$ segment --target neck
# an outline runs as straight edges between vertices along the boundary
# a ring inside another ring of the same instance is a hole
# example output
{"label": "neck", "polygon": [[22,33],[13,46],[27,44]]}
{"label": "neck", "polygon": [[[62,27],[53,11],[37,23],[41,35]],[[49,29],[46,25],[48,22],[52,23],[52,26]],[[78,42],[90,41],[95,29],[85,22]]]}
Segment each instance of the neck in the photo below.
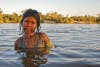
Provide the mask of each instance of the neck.
{"label": "neck", "polygon": [[26,33],[23,35],[27,38],[31,38],[29,37],[34,36],[35,32],[31,32],[33,33]]}

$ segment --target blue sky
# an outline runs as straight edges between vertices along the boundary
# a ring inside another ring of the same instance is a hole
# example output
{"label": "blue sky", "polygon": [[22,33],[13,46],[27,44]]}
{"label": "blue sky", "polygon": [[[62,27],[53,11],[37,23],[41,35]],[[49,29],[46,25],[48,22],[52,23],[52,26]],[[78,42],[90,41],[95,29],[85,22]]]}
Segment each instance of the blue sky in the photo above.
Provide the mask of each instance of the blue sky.
{"label": "blue sky", "polygon": [[86,15],[84,14],[89,15],[95,15],[100,14],[100,0],[0,0],[0,9],[1,7],[5,14],[6,13],[11,13],[13,12],[20,13],[20,11],[24,9],[31,8],[38,10],[38,11],[43,13],[44,14],[45,14],[49,12],[55,12],[55,11],[63,15],[68,15],[66,14],[71,15]]}

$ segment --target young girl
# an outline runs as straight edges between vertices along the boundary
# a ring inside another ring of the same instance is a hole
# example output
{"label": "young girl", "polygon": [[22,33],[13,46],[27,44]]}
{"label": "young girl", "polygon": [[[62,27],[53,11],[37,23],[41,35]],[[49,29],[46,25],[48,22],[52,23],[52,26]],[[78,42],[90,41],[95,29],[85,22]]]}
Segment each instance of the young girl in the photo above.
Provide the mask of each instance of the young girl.
{"label": "young girl", "polygon": [[[22,49],[26,49],[24,50],[28,49],[32,49],[35,51],[33,52],[41,51],[45,51],[43,52],[47,54],[48,52],[49,54],[50,49],[53,48],[54,48],[54,46],[50,41],[48,37],[44,32],[40,32],[40,18],[39,14],[36,10],[28,9],[27,11],[26,9],[26,13],[25,11],[22,17],[22,19],[20,23],[20,29],[22,36],[18,38],[15,42],[15,50],[17,50],[17,52],[21,51]],[[46,49],[39,49],[41,48],[45,48]],[[38,48],[39,46],[40,48]]]}

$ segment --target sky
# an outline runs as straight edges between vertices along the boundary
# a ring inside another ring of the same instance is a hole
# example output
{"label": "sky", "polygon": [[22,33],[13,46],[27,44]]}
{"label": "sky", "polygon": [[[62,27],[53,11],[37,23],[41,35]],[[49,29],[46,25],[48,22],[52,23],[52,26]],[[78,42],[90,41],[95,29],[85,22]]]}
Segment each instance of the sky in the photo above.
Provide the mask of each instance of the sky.
{"label": "sky", "polygon": [[66,16],[67,15],[75,16],[76,15],[95,15],[100,14],[100,0],[0,0],[0,7],[4,13],[11,13],[15,12],[20,14],[20,13],[22,10],[30,8],[38,10],[38,11],[43,13],[44,14],[51,12],[56,12],[54,11],[58,12],[58,13]]}

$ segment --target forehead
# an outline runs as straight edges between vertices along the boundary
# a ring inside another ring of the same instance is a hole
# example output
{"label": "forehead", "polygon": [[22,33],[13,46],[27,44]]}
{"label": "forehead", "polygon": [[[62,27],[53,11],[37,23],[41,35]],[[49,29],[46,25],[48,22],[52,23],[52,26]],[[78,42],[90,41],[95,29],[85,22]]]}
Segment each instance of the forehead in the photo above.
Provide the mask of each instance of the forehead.
{"label": "forehead", "polygon": [[24,20],[36,21],[36,18],[32,16],[27,16],[29,17],[24,18]]}

